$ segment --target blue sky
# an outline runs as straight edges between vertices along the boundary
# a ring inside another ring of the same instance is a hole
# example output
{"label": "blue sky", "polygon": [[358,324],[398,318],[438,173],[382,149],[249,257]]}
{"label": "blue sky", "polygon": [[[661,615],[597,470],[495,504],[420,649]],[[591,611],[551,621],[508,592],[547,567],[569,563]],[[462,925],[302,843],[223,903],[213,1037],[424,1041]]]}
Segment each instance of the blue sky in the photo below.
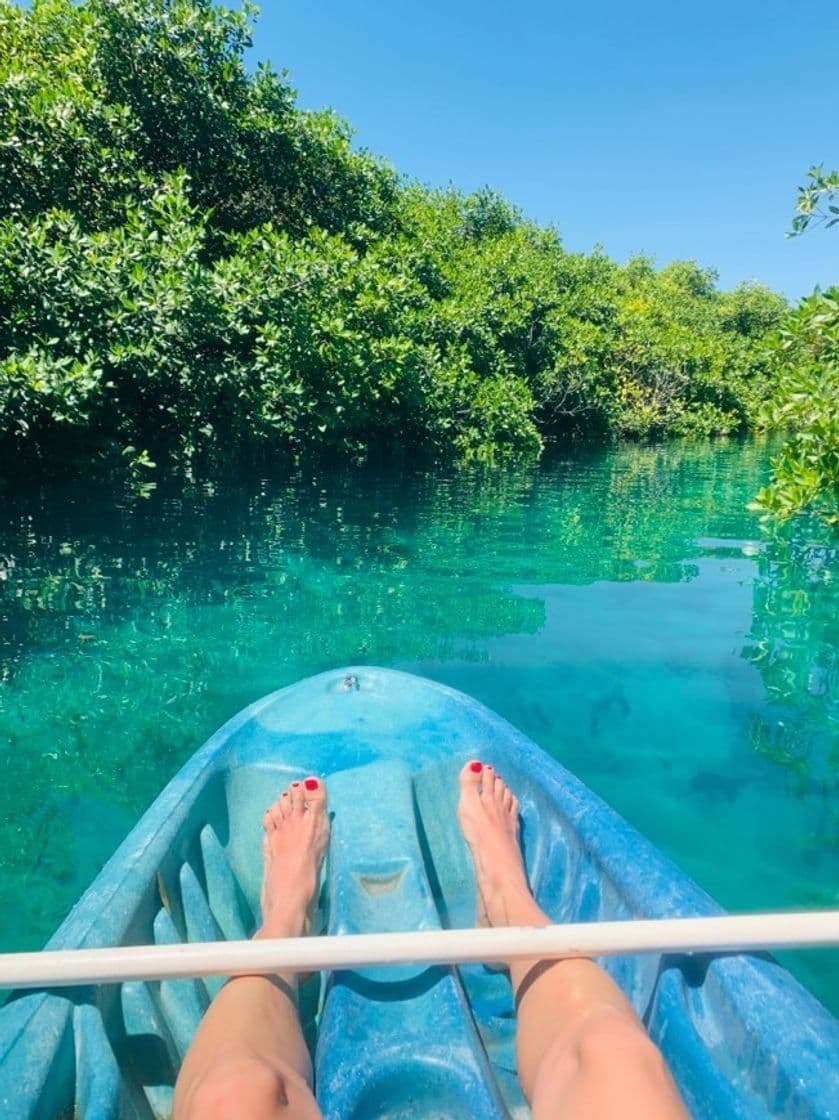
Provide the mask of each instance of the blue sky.
{"label": "blue sky", "polygon": [[642,251],[660,263],[689,257],[718,270],[722,287],[755,278],[794,298],[839,279],[839,228],[785,240],[796,188],[813,162],[839,166],[835,72],[839,43],[839,4],[811,6],[796,0],[604,0],[600,3],[484,0],[264,0],[252,54],[288,71],[305,108],[332,107],[353,125],[357,143],[388,159],[399,171],[428,183],[471,190],[489,183],[536,220],[557,225],[567,249],[588,250],[598,243],[617,260]]}

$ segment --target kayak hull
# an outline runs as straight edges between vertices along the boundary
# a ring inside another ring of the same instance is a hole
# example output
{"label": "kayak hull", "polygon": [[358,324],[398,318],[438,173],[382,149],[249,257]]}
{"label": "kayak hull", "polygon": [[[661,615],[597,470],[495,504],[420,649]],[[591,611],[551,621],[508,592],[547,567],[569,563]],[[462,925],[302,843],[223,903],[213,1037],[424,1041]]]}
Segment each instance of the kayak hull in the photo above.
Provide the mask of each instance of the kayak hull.
{"label": "kayak hull", "polygon": [[[288,782],[314,772],[327,782],[333,831],[320,900],[326,930],[335,934],[463,927],[474,922],[475,893],[469,858],[455,822],[456,774],[467,758],[478,756],[495,765],[519,796],[525,861],[539,905],[557,922],[712,915],[721,912],[712,899],[576,778],[500,717],[461,693],[406,674],[364,667],[322,674],[259,700],[222,727],[175,776],[124,842],[51,940],[50,949],[248,938],[259,920],[261,814]],[[301,1017],[314,1053],[318,1102],[328,1118],[504,1117],[528,1114],[515,1075],[513,1009],[508,979],[479,965],[454,968],[398,966],[312,977],[301,989]],[[609,958],[604,965],[626,993],[668,1060],[692,1114],[698,1117],[839,1117],[839,1023],[770,958],[743,954],[716,956],[647,954]],[[24,994],[0,1008],[0,1108],[7,1117],[164,1117],[170,1114],[174,1077],[199,1020],[223,980],[210,978]]]}

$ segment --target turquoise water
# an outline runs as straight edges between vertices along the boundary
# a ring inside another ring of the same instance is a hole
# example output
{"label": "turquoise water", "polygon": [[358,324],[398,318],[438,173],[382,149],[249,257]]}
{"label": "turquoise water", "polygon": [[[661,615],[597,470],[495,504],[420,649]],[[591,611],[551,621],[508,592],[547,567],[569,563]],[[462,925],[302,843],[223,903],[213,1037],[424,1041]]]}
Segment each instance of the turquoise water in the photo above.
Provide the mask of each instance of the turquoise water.
{"label": "turquoise water", "polygon": [[[744,506],[767,474],[763,448],[733,443],[593,452],[523,470],[351,471],[161,487],[146,502],[75,484],[45,492],[22,488],[0,496],[0,737],[4,776],[0,789],[0,949],[39,947],[169,776],[218,725],[253,698],[308,674],[351,662],[375,663],[419,672],[469,692],[503,714],[579,775],[731,909],[839,906],[839,542],[811,523],[772,537]],[[839,953],[823,951],[786,958],[799,977],[839,1012]]]}

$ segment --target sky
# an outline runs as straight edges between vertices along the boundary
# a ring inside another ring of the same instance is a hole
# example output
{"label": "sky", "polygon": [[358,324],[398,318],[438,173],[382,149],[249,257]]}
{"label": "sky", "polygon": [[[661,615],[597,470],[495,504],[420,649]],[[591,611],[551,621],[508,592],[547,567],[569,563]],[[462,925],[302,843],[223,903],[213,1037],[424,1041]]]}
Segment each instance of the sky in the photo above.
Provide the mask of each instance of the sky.
{"label": "sky", "polygon": [[557,227],[567,250],[588,252],[597,244],[618,261],[641,252],[661,265],[675,259],[692,259],[717,271],[723,288],[758,279],[794,299],[839,280],[839,227],[786,239],[797,190],[812,163],[839,166],[839,94],[835,76],[839,44],[839,4],[808,5],[801,0],[552,0],[263,0],[250,61],[263,59],[288,72],[303,108],[332,108],[354,127],[355,143],[387,159],[399,172],[428,184],[470,190],[492,185],[535,221]]}

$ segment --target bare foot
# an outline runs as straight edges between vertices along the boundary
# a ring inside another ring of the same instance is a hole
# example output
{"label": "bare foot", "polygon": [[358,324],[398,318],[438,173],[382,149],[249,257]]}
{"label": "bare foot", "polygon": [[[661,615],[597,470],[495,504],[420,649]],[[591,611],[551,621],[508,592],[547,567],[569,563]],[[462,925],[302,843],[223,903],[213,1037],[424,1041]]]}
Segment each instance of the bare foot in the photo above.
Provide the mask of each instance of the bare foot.
{"label": "bare foot", "polygon": [[534,912],[540,914],[530,891],[519,842],[518,801],[492,767],[473,760],[465,765],[460,774],[460,797],[457,816],[474,862],[479,900],[477,919],[478,925],[492,925],[527,924]]}
{"label": "bare foot", "polygon": [[261,938],[295,937],[309,932],[310,912],[318,890],[319,874],[329,840],[329,824],[326,809],[326,791],[322,782],[313,776],[292,784],[265,813],[263,820],[265,835],[263,842],[264,870],[261,897],[262,925],[254,937]]}

